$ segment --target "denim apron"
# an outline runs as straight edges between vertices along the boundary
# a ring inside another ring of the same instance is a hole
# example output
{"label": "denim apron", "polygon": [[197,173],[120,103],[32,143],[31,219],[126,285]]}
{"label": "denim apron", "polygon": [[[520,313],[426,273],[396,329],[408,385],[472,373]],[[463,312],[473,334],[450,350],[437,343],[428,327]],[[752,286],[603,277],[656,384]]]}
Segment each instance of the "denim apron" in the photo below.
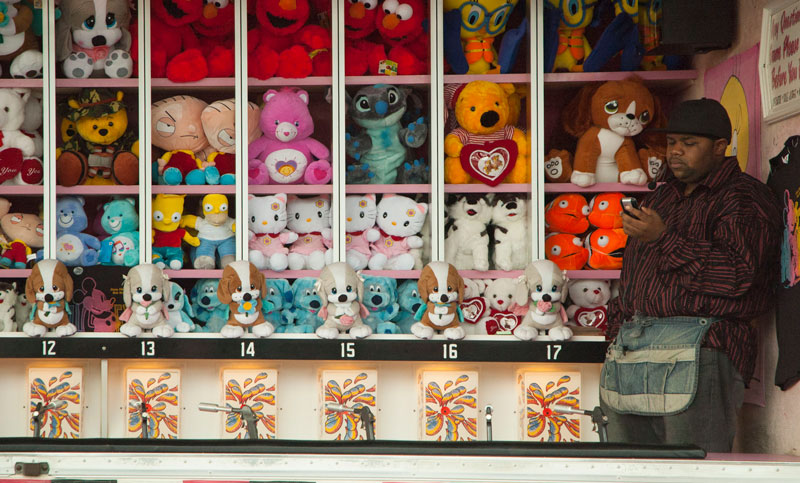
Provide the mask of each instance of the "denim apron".
{"label": "denim apron", "polygon": [[624,322],[616,338],[608,348],[600,379],[600,396],[603,402],[618,413],[648,416],[668,416],[684,411],[694,399],[698,380],[700,347],[705,334],[717,318],[680,316],[672,317],[649,317],[636,315],[632,320]]}

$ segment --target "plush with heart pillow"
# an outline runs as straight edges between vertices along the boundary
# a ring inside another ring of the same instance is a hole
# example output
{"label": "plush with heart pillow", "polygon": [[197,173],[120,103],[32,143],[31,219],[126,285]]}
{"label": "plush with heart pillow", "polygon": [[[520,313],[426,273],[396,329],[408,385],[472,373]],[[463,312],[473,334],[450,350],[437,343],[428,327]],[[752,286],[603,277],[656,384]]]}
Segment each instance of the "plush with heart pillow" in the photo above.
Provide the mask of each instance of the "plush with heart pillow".
{"label": "plush with heart pillow", "polygon": [[569,282],[568,290],[570,304],[566,310],[570,321],[579,326],[598,329],[604,332],[607,324],[607,305],[611,297],[611,286],[608,280],[581,279]]}
{"label": "plush with heart pillow", "polygon": [[30,89],[16,88],[1,88],[0,93],[0,185],[32,185],[41,184],[43,179],[42,161],[36,157],[36,145],[33,136],[25,133],[21,129],[25,121],[25,106],[31,95]]}
{"label": "plush with heart pillow", "polygon": [[473,81],[455,90],[449,103],[454,110],[459,127],[450,132],[445,138],[445,182],[455,184],[475,183],[482,182],[491,186],[496,186],[502,182],[513,183],[526,183],[530,181],[528,145],[525,132],[514,127],[510,122],[511,109],[509,98],[515,91],[513,84],[498,84],[486,81]]}
{"label": "plush with heart pillow", "polygon": [[527,307],[521,307],[514,303],[513,297],[518,283],[515,278],[503,278],[488,282],[484,294],[484,299],[488,302],[489,312],[478,322],[478,333],[492,335],[511,335],[520,324],[527,311]]}

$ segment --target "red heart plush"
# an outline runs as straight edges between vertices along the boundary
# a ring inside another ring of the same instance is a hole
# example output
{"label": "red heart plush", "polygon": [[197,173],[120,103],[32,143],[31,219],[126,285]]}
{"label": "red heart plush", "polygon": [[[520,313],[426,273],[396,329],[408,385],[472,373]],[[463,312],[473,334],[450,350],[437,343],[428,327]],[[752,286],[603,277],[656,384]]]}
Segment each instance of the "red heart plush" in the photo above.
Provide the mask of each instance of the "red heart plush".
{"label": "red heart plush", "polygon": [[43,179],[43,168],[42,161],[37,158],[27,158],[22,161],[21,174],[22,181],[26,184],[31,185],[37,185],[42,183]]}
{"label": "red heart plush", "polygon": [[599,329],[604,331],[607,323],[607,315],[605,306],[601,306],[597,307],[589,308],[582,307],[576,310],[574,317],[575,322],[579,325],[585,327],[589,327]]}
{"label": "red heart plush", "polygon": [[481,319],[486,311],[486,301],[481,297],[476,297],[465,300],[460,305],[464,320],[465,323],[475,324]]}
{"label": "red heart plush", "polygon": [[514,167],[518,156],[518,149],[516,143],[508,138],[502,140],[492,141],[481,144],[467,144],[461,149],[460,160],[463,169],[472,177],[490,186],[495,186],[501,183]]}
{"label": "red heart plush", "polygon": [[0,183],[13,179],[17,176],[22,168],[22,151],[16,148],[10,148],[0,151]]}

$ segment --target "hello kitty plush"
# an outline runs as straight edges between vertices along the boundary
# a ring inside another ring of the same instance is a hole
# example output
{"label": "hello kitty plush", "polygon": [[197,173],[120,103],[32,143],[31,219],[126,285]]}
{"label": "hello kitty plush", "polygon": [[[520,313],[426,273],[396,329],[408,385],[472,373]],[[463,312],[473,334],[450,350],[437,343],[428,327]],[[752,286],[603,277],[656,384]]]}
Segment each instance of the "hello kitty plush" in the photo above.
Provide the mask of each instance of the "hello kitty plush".
{"label": "hello kitty plush", "polygon": [[257,197],[251,194],[248,198],[249,222],[249,260],[260,270],[270,270],[281,271],[286,269],[289,265],[289,249],[285,246],[298,240],[298,234],[286,230],[287,222],[287,195],[282,192],[272,196]]}
{"label": "hello kitty plush", "polygon": [[370,245],[372,255],[368,264],[370,270],[413,270],[415,259],[408,250],[423,247],[423,240],[417,235],[424,225],[428,207],[427,203],[419,203],[409,198],[392,194],[385,194],[377,206],[378,217],[377,222],[380,232],[380,237]]}
{"label": "hello kitty plush", "polygon": [[377,215],[376,196],[373,194],[347,196],[345,200],[346,224],[346,262],[355,270],[361,270],[367,267],[371,256],[370,243],[377,241],[380,237],[379,231],[374,228]]}
{"label": "hello kitty plush", "polygon": [[568,285],[568,293],[571,304],[567,307],[566,312],[570,320],[579,326],[594,328],[605,332],[607,321],[607,306],[612,294],[610,281],[606,280],[588,280],[572,280]]}
{"label": "hello kitty plush", "polygon": [[264,95],[265,104],[261,112],[259,127],[264,135],[249,144],[249,178],[251,184],[327,184],[332,177],[332,168],[329,161],[330,151],[326,146],[311,137],[314,131],[313,120],[308,108],[309,94],[303,90],[285,87],[280,91],[270,89]]}
{"label": "hello kitty plush", "polygon": [[304,269],[321,270],[325,264],[325,251],[332,246],[332,234],[330,226],[330,202],[327,194],[311,198],[301,198],[293,196],[288,199],[288,229],[297,234],[298,238],[290,247],[288,258],[290,270],[300,270]]}

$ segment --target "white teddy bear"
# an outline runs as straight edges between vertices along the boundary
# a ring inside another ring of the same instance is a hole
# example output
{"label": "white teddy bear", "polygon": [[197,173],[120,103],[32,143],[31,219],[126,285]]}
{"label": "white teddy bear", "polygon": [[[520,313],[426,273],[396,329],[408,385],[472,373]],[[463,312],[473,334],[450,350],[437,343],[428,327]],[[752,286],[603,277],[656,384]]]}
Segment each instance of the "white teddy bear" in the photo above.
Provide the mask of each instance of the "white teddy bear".
{"label": "white teddy bear", "polygon": [[511,335],[520,324],[525,313],[525,307],[519,308],[514,302],[514,296],[518,282],[513,278],[501,278],[487,283],[484,293],[484,298],[488,305],[486,314],[477,324],[477,333],[484,335]]}
{"label": "white teddy bear", "polygon": [[446,231],[445,248],[445,260],[459,270],[470,270],[487,271],[489,267],[489,239],[487,226],[492,217],[492,208],[482,195],[462,195],[457,196],[456,201],[448,206],[448,214],[452,221]]}
{"label": "white teddy bear", "polygon": [[499,195],[494,201],[494,205],[492,209],[492,223],[494,227],[494,245],[493,260],[495,268],[506,271],[525,269],[531,252],[529,226],[527,219],[527,202],[524,198],[511,194]]}
{"label": "white teddy bear", "polygon": [[612,294],[610,282],[606,280],[599,280],[587,279],[570,281],[568,285],[568,291],[570,303],[566,310],[569,320],[579,326],[595,328],[604,331],[607,323],[607,306]]}
{"label": "white teddy bear", "polygon": [[[24,133],[21,129],[25,119],[26,104],[31,96],[30,89],[22,88],[1,88],[0,93],[0,151],[0,163],[6,173],[10,172],[15,173],[12,177],[0,178],[0,184],[9,184],[18,185],[37,184],[41,182],[41,177],[30,178],[26,163],[31,162],[36,165],[32,167],[41,175],[41,160],[34,158],[37,148],[33,138]],[[15,155],[2,152],[15,147],[21,152]]]}

